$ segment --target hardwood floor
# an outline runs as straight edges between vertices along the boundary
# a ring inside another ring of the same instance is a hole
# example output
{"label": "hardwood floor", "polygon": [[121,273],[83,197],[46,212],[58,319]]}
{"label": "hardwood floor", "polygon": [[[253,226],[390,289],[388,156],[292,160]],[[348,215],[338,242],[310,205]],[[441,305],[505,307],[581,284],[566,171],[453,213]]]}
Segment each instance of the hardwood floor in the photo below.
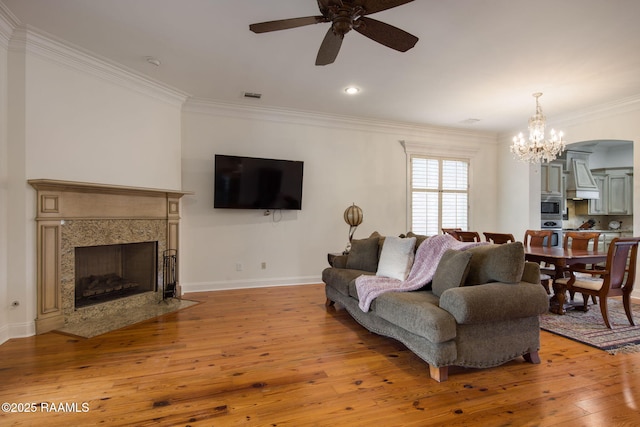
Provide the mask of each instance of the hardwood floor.
{"label": "hardwood floor", "polygon": [[541,365],[526,364],[521,358],[494,369],[451,369],[448,382],[438,383],[429,378],[428,365],[394,340],[371,334],[355,322],[341,307],[325,309],[323,284],[188,294],[185,298],[201,301],[199,305],[87,340],[55,333],[8,341],[0,347],[0,402],[38,405],[32,413],[0,413],[0,425],[37,426],[103,425],[108,426],[410,426],[440,425],[455,426],[558,426],[567,424],[585,426],[634,426],[640,424],[640,353],[613,355],[542,331]]}

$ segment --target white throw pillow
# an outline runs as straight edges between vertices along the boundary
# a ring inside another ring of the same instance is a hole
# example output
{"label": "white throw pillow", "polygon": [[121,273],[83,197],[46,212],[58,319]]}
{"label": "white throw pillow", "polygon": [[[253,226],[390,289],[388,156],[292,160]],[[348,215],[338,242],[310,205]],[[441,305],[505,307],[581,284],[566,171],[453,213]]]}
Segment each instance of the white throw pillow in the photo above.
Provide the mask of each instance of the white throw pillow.
{"label": "white throw pillow", "polygon": [[402,238],[388,235],[385,239],[381,253],[376,275],[402,280],[406,279],[411,269],[414,259],[414,249],[416,241],[416,237],[406,238]]}

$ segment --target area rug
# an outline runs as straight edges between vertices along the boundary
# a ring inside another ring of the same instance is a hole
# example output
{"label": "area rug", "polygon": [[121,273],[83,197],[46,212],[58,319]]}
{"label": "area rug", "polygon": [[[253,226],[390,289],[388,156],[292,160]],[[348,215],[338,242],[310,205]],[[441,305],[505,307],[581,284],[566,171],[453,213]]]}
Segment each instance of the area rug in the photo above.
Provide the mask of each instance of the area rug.
{"label": "area rug", "polygon": [[149,304],[139,307],[134,310],[130,308],[124,308],[106,315],[75,323],[68,323],[63,327],[55,331],[62,333],[86,338],[90,338],[118,329],[156,317],[167,314],[198,304],[200,302],[174,298],[172,298],[156,304]]}
{"label": "area rug", "polygon": [[[636,325],[631,327],[624,312],[624,308],[621,300],[609,298],[608,303],[609,318],[613,329],[608,329],[605,325],[598,305],[594,305],[590,302],[588,306],[589,310],[585,312],[575,310],[567,311],[565,315],[560,315],[549,313],[540,316],[540,327],[544,330],[606,351],[611,354],[640,352],[640,304],[632,304],[632,311]],[[575,295],[575,303],[583,304],[581,295]]]}

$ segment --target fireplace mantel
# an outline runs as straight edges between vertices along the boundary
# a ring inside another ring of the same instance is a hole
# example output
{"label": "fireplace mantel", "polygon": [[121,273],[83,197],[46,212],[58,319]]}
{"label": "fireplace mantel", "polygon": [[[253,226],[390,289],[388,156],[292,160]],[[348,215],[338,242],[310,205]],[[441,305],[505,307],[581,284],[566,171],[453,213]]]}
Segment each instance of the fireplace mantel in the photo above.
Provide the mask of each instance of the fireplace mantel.
{"label": "fireplace mantel", "polygon": [[[63,261],[63,227],[70,222],[87,220],[99,224],[108,224],[124,221],[163,221],[166,234],[162,232],[164,241],[161,246],[167,249],[178,249],[179,240],[180,198],[195,193],[186,191],[157,189],[44,179],[36,179],[27,181],[37,192],[37,306],[36,333],[39,334],[62,327],[66,321],[63,304],[63,273],[68,263]],[[120,237],[113,237],[112,243],[120,243]]]}

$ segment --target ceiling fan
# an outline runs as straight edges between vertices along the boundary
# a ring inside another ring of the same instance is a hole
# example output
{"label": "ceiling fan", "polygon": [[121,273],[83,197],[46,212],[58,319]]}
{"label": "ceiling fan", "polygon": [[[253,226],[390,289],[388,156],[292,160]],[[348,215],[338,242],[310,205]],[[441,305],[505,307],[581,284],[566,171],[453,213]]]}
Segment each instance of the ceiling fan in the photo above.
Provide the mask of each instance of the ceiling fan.
{"label": "ceiling fan", "polygon": [[398,28],[385,23],[365,16],[408,3],[414,0],[317,0],[318,6],[322,15],[278,20],[259,23],[250,25],[250,30],[256,33],[262,33],[299,27],[318,23],[331,22],[331,26],[327,32],[317,54],[316,65],[326,65],[334,62],[340,49],[345,34],[352,29],[369,38],[390,48],[403,52],[412,48],[417,43],[418,38]]}

